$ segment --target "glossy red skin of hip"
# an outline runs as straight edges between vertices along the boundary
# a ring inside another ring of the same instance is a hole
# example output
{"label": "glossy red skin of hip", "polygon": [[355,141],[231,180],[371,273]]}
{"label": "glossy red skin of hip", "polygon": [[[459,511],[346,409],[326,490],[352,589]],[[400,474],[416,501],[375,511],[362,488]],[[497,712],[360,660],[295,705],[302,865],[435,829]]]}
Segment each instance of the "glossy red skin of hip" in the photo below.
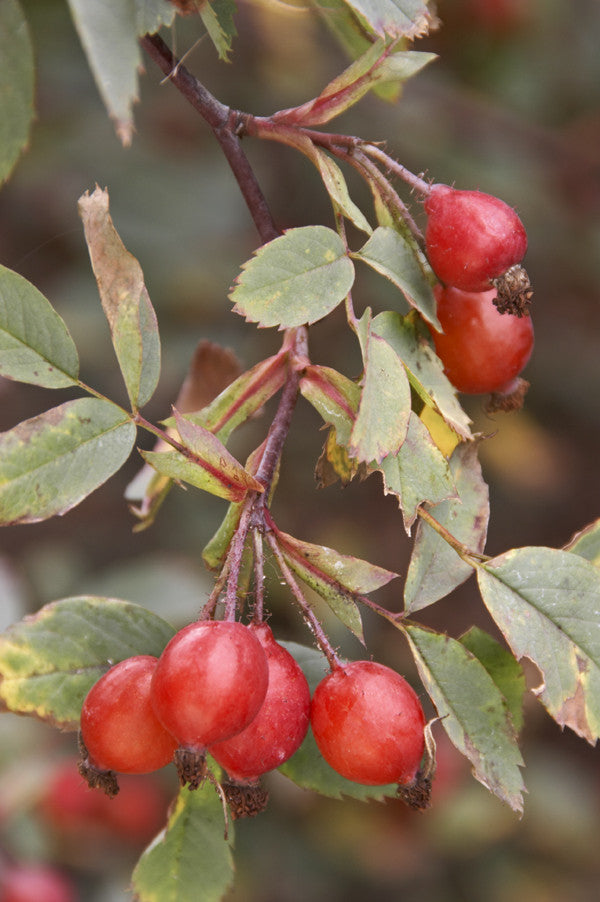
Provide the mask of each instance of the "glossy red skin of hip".
{"label": "glossy red skin of hip", "polygon": [[92,687],[83,704],[80,725],[82,738],[88,752],[90,760],[99,770],[141,774],[156,770],[171,762],[177,743],[156,717],[150,698],[151,681],[157,665],[157,658],[150,656],[134,656],[115,665]]}
{"label": "glossy red skin of hip", "polygon": [[180,630],[167,645],[159,660],[152,682],[152,701],[156,715],[166,729],[176,737],[180,747],[200,751],[243,730],[255,717],[265,697],[269,678],[267,660],[260,642],[244,624],[227,621],[198,621]]}
{"label": "glossy red skin of hip", "polygon": [[252,625],[248,628],[256,635],[264,649],[269,667],[269,682],[265,699],[254,720],[240,733],[210,748],[210,753],[227,772],[231,779],[241,783],[255,783],[261,775],[279,766],[289,759],[300,746],[308,730],[310,705],[310,692],[307,681],[300,667],[290,653],[275,641],[270,627],[264,623]]}
{"label": "glossy red skin of hip", "polygon": [[533,325],[530,316],[520,317],[499,313],[493,301],[496,295],[495,288],[485,292],[465,292],[455,288],[445,288],[438,285],[434,290],[437,302],[437,313],[444,332],[431,331],[436,352],[443,364],[446,375],[458,391],[468,394],[480,394],[506,391],[530,359],[534,343]]}
{"label": "glossy red skin of hip", "polygon": [[314,736],[322,755],[332,768],[347,779],[366,785],[382,785],[390,783],[409,784],[414,781],[424,752],[424,738],[425,716],[416,693],[401,675],[385,666],[371,661],[357,661],[337,668],[316,687],[311,704],[311,724]]}
{"label": "glossy red skin of hip", "polygon": [[428,216],[425,237],[427,257],[440,282],[468,291],[483,291],[490,288],[491,280],[504,274],[510,267],[521,262],[527,249],[527,238],[525,229],[516,211],[499,198],[477,191],[460,191],[445,185],[435,184],[424,203],[424,208]]}

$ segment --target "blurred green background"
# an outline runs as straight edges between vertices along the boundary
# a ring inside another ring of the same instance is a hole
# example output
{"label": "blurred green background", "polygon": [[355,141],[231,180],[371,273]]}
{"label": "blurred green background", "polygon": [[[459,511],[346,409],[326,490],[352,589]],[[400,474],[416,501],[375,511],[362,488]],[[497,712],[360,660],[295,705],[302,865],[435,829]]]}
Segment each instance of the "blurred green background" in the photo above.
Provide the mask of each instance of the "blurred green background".
{"label": "blurred green background", "polygon": [[[442,28],[417,46],[438,53],[439,59],[407,85],[400,103],[391,106],[369,96],[337,122],[335,129],[386,142],[390,152],[411,169],[444,182],[497,194],[517,208],[528,230],[530,248],[525,262],[534,285],[535,354],[525,374],[532,384],[522,413],[488,417],[479,398],[464,399],[477,430],[492,436],[480,449],[492,510],[487,550],[491,555],[519,545],[561,545],[598,515],[600,414],[600,2],[596,0],[439,0]],[[111,192],[111,213],[125,244],[139,258],[159,320],[163,343],[163,376],[147,417],[167,415],[198,339],[210,338],[234,349],[245,368],[277,350],[281,337],[272,330],[257,330],[231,314],[227,289],[258,242],[252,223],[208,128],[147,60],[132,147],[123,150],[105,113],[63,1],[26,0],[37,61],[37,116],[29,149],[0,195],[0,262],[32,280],[64,317],[80,350],[83,380],[119,400],[123,395],[76,211],[77,197],[97,183]],[[275,776],[268,813],[238,826],[236,902],[352,902],[365,899],[446,902],[591,902],[598,898],[600,806],[599,752],[557,727],[529,694],[523,740],[528,796],[521,821],[471,778],[468,766],[438,734],[441,768],[430,812],[412,815],[395,802],[368,805],[320,799]],[[109,594],[146,604],[176,625],[190,619],[211,590],[200,552],[224,515],[224,503],[194,491],[172,491],[154,528],[135,535],[122,495],[140,463],[134,456],[122,472],[63,519],[3,531],[0,541],[0,620],[3,627],[56,598],[83,593]],[[262,115],[308,100],[347,63],[323,25],[307,11],[285,4],[241,5],[232,64],[218,63],[196,19],[179,20],[170,39],[191,70],[226,104]],[[405,573],[411,549],[394,499],[381,497],[379,480],[316,492],[312,474],[324,437],[315,413],[301,402],[291,430],[274,511],[281,529]],[[141,848],[112,848],[93,866],[93,856],[71,852],[39,815],[39,798],[48,768],[73,751],[74,739],[7,714],[0,720],[0,830],[3,844],[13,855],[55,860],[73,874],[84,902],[125,900],[128,873]],[[329,202],[310,163],[287,148],[249,142],[244,142],[280,228],[319,222],[332,225]],[[339,312],[311,329],[311,358],[356,377],[360,367],[357,348]],[[473,623],[493,629],[471,580],[421,616],[422,621],[457,636]],[[66,398],[4,380],[0,384],[0,430]],[[395,632],[366,616],[369,653],[418,681]],[[267,586],[274,627],[281,638],[310,640],[275,577]],[[381,279],[363,278],[354,297],[358,307],[385,309],[397,299]],[[231,449],[241,458],[263,438],[271,407],[236,437]],[[400,582],[379,593],[378,601],[398,611],[402,605]],[[362,650],[332,625],[334,639],[348,655],[359,657]],[[347,175],[354,198],[368,205],[365,189]],[[532,688],[540,681],[536,672],[527,672]]]}

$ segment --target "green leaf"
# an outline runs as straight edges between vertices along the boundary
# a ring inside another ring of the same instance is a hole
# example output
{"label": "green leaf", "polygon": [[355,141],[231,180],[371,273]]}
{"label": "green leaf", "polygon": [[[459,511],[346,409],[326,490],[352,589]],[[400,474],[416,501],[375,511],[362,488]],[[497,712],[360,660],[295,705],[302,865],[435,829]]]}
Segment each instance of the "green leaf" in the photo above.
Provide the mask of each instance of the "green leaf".
{"label": "green leaf", "polygon": [[583,529],[577,532],[563,550],[579,555],[589,561],[596,566],[600,568],[600,518]]}
{"label": "green leaf", "polygon": [[314,158],[318,166],[326,189],[334,206],[334,211],[340,213],[353,223],[356,228],[370,235],[374,231],[362,212],[351,199],[344,176],[339,166],[320,148],[314,147]]}
{"label": "green leaf", "polygon": [[523,762],[516,740],[507,705],[500,691],[481,662],[456,640],[442,634],[411,625],[405,627],[421,678],[453,743],[472,763],[474,777],[517,812],[522,812],[524,788],[520,771]]}
{"label": "green leaf", "polygon": [[49,388],[61,388],[77,384],[79,365],[77,350],[63,321],[43,295],[30,283],[20,275],[0,265],[0,376]]}
{"label": "green leaf", "polygon": [[141,451],[143,458],[160,473],[172,479],[180,480],[229,501],[242,501],[248,491],[262,491],[263,487],[227,450],[220,440],[211,432],[176,412],[175,418],[182,445],[186,449],[186,453],[178,451]]}
{"label": "green leaf", "polygon": [[223,520],[215,533],[203,550],[202,555],[204,561],[208,569],[219,572],[222,568],[232,539],[238,527],[242,511],[242,503],[231,503]]}
{"label": "green leaf", "polygon": [[37,717],[64,729],[77,729],[83,700],[91,687],[111,665],[137,654],[159,655],[175,632],[169,624],[143,607],[116,599],[84,596],[65,599],[46,605],[35,614],[12,626],[0,636],[0,700],[6,710]]}
{"label": "green leaf", "polygon": [[478,567],[479,586],[484,601],[517,659],[527,657],[535,663],[542,675],[542,683],[534,692],[560,726],[567,726],[594,745],[600,733],[600,571],[584,558],[570,552],[542,547],[527,547],[512,550]]}
{"label": "green leaf", "polygon": [[[350,58],[355,60],[365,55],[373,46],[376,37],[366,23],[342,0],[312,0],[312,4],[324,23],[330,30]],[[375,94],[380,93],[376,87]]]}
{"label": "green leaf", "polygon": [[[291,125],[313,126],[325,124],[354,105],[372,89],[384,88],[398,96],[400,85],[435,58],[435,54],[397,50],[394,45],[381,39],[372,43],[364,41],[364,29],[362,39],[357,45],[359,56],[350,66],[330,82],[316,98],[298,107],[276,113],[273,118]],[[328,24],[332,24],[332,19],[340,20],[340,15],[345,18],[347,11],[342,10],[341,5],[327,6]]]}
{"label": "green leaf", "polygon": [[[451,474],[456,487],[457,497],[439,503],[428,509],[437,522],[449,531],[457,540],[476,553],[482,553],[485,545],[489,515],[488,488],[483,479],[477,455],[477,445],[473,443],[463,443],[456,448],[449,461]],[[473,568],[459,557],[447,542],[424,521],[420,521],[417,527],[413,549],[405,586],[405,603],[407,612],[411,613],[424,608],[447,595],[470,576]]]}
{"label": "green leaf", "polygon": [[372,330],[392,346],[404,364],[412,387],[425,403],[435,408],[454,431],[464,439],[469,440],[473,437],[469,427],[470,420],[458,402],[455,390],[444,374],[441,363],[430,346],[419,332],[413,315],[403,316],[396,312],[386,311],[376,316],[373,321]]}
{"label": "green leaf", "polygon": [[172,24],[176,14],[176,10],[173,4],[168,0],[133,0],[135,12],[136,29],[138,36],[142,36],[148,33],[156,33],[162,25],[168,26]]}
{"label": "green leaf", "polygon": [[170,25],[176,14],[175,7],[166,0],[106,0],[98,4],[97,0],[68,0],[73,20],[101,97],[114,124],[117,134],[124,146],[129,146],[133,136],[133,104],[139,100],[138,72],[142,69],[142,59],[137,38],[149,32],[155,32],[163,25]]}
{"label": "green leaf", "polygon": [[448,462],[432,440],[427,429],[415,414],[411,413],[406,438],[397,455],[390,455],[383,460],[379,468],[383,476],[385,494],[393,494],[397,496],[403,515],[405,529],[409,534],[417,515],[418,508],[424,503],[437,504],[456,495],[456,490]]}
{"label": "green leaf", "polygon": [[486,632],[477,627],[473,626],[460,637],[460,641],[482,664],[491,677],[506,701],[511,717],[513,726],[518,734],[524,725],[523,709],[523,699],[527,686],[522,668],[509,651]]}
{"label": "green leaf", "polygon": [[366,310],[358,325],[358,332],[364,367],[364,372],[361,398],[357,416],[353,426],[348,447],[350,456],[360,461],[380,463],[385,456],[397,454],[406,437],[411,408],[410,388],[403,364],[394,350],[385,340],[374,333],[371,327],[370,310]]}
{"label": "green leaf", "polygon": [[4,0],[0,5],[0,183],[8,179],[20,155],[27,146],[34,113],[34,59],[29,30],[20,4],[14,0]]}
{"label": "green leaf", "polygon": [[349,442],[352,429],[360,401],[361,390],[358,385],[332,368],[314,365],[309,365],[305,370],[300,383],[300,389],[303,396],[312,404],[322,417],[324,422],[334,426],[340,444],[345,445]]}
{"label": "green leaf", "polygon": [[416,257],[413,249],[394,228],[379,226],[364,246],[357,252],[352,254],[353,259],[360,259],[400,288],[409,304],[415,308],[427,321],[440,330],[441,328],[436,312],[436,303],[431,286]]}
{"label": "green leaf", "polygon": [[230,824],[228,841],[224,839],[225,824],[222,804],[213,786],[208,782],[195,791],[181,789],[171,810],[166,828],[151,844],[141,856],[132,874],[132,887],[137,902],[220,902],[233,882],[233,830]]}
{"label": "green leaf", "polygon": [[92,398],[84,398],[70,401],[24,422],[0,435],[0,526],[36,522],[67,511],[79,503],[117,471],[128,458],[136,438],[136,428],[122,409],[108,401]]}
{"label": "green leaf", "polygon": [[109,324],[114,347],[132,406],[136,409],[149,401],[157,385],[160,372],[160,345],[157,321],[144,281],[142,270],[136,258],[127,251],[114,227],[109,212],[109,195],[97,187],[92,194],[85,193],[78,201],[79,213],[83,222],[86,240],[104,311]]}
{"label": "green leaf", "polygon": [[233,39],[237,34],[233,17],[236,10],[236,4],[231,0],[215,0],[211,3],[198,4],[200,16],[220,59],[227,62],[232,46]]}
{"label": "green leaf", "polygon": [[234,311],[263,327],[277,326],[283,329],[313,323],[328,314],[345,298],[354,281],[354,268],[338,235],[332,230],[322,226],[310,226],[292,229],[258,249],[254,257],[245,263],[230,296],[235,305]]}
{"label": "green leaf", "polygon": [[[240,376],[228,386],[207,406],[200,411],[188,414],[188,419],[212,432],[225,444],[234,430],[261,409],[264,405],[284,384],[288,370],[288,355],[280,353],[261,362]],[[170,425],[173,420],[166,420],[165,424]]]}
{"label": "green leaf", "polygon": [[132,106],[138,99],[138,71],[141,66],[141,55],[137,38],[135,7],[131,0],[104,0],[100,4],[94,0],[68,0],[72,17],[101,97],[114,124],[117,133],[123,145],[127,146],[131,143],[133,132]]}
{"label": "green leaf", "polygon": [[427,34],[434,19],[424,0],[345,0],[349,7],[363,17],[376,34],[382,36],[416,38]]}
{"label": "green leaf", "polygon": [[[264,360],[232,382],[209,404],[197,413],[188,413],[187,420],[211,431],[225,444],[233,431],[259,410],[285,383],[289,356],[284,352]],[[149,464],[145,464],[127,487],[126,498],[130,503],[130,509],[139,521],[134,531],[140,531],[152,525],[160,507],[172,486],[173,480],[167,476],[159,474]],[[176,421],[173,417],[163,422],[170,429],[174,427]],[[166,443],[159,443],[159,447],[168,450]]]}
{"label": "green leaf", "polygon": [[398,574],[353,556],[344,555],[330,548],[301,541],[277,530],[276,533],[287,555],[293,555],[303,561],[305,567],[327,577],[336,583],[340,589],[349,593],[367,594],[384,586],[393,579],[397,578]]}
{"label": "green leaf", "polygon": [[[366,50],[348,67],[328,84],[317,97],[298,107],[276,113],[274,117],[295,125],[312,126],[325,124],[355,104],[370,90],[376,79],[375,75],[385,56],[391,51],[381,39],[366,45]],[[327,22],[331,24],[331,7],[326,10],[330,15],[324,15]]]}
{"label": "green leaf", "polygon": [[386,57],[378,68],[376,75],[376,84],[383,85],[395,85],[400,84],[412,77],[438,57],[435,53],[409,50],[400,50]]}
{"label": "green leaf", "polygon": [[[331,798],[339,799],[347,797],[363,800],[373,799],[377,800],[396,795],[397,785],[367,786],[350,781],[335,772],[321,756],[310,729],[300,748],[279,770],[300,787],[314,791]],[[293,642],[280,643],[292,654],[304,672],[312,692],[329,671],[327,660],[321,652]]]}
{"label": "green leaf", "polygon": [[301,541],[274,528],[274,533],[282,553],[291,569],[308,585],[327,602],[333,611],[346,626],[363,642],[361,618],[353,598],[354,595],[367,594],[385,585],[397,576],[397,574],[352,556],[344,555],[330,548]]}

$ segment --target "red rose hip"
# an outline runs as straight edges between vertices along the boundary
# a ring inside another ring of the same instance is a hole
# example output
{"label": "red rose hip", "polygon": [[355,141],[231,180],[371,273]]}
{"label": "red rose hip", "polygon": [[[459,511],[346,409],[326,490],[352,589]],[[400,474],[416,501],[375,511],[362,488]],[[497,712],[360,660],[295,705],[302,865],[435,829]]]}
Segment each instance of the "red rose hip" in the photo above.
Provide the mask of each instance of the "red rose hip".
{"label": "red rose hip", "polygon": [[180,630],[167,645],[159,660],[152,682],[152,702],[157,716],[165,728],[176,737],[181,747],[200,751],[241,731],[253,720],[265,698],[269,676],[266,656],[259,640],[245,625],[230,621],[198,621]]}
{"label": "red rose hip", "polygon": [[527,363],[533,350],[534,336],[531,316],[518,317],[499,313],[494,303],[495,289],[484,292],[466,292],[454,287],[445,288],[438,285],[434,290],[437,302],[437,313],[444,332],[431,331],[437,355],[443,363],[445,374],[458,391],[469,394],[496,393],[507,392]]}
{"label": "red rose hip", "polygon": [[338,667],[317,685],[311,704],[311,725],[316,742],[322,755],[332,768],[347,779],[366,785],[381,785],[394,782],[404,785],[414,782],[424,751],[424,737],[425,717],[417,695],[402,676],[384,665],[368,661],[357,661]]}
{"label": "red rose hip", "polygon": [[445,185],[435,184],[423,204],[428,217],[425,235],[426,252],[431,265],[440,282],[468,291],[484,291],[490,288],[492,280],[501,276],[514,265],[520,263],[527,249],[527,237],[524,227],[515,210],[498,198],[478,191],[457,190]]}
{"label": "red rose hip", "polygon": [[233,737],[210,747],[210,754],[227,772],[230,778],[239,783],[257,781],[261,775],[279,766],[289,759],[300,746],[309,727],[310,693],[307,681],[300,667],[290,653],[275,641],[270,627],[265,623],[250,625],[249,630],[257,637],[265,652],[269,670],[269,681],[265,698],[255,718],[243,731]]}
{"label": "red rose hip", "polygon": [[86,748],[89,762],[100,771],[113,771],[121,773],[147,773],[161,768],[172,760],[177,743],[156,717],[150,698],[151,681],[157,665],[157,658],[150,656],[135,656],[116,664],[96,682],[89,692],[83,704],[81,715],[81,737]]}

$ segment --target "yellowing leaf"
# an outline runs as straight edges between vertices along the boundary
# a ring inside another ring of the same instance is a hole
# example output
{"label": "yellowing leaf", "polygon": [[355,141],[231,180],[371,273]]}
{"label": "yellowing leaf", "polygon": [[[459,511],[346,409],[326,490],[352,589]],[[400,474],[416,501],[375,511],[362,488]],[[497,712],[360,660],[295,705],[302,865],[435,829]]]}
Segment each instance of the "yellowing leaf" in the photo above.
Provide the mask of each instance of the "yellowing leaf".
{"label": "yellowing leaf", "polygon": [[173,628],[163,620],[143,607],[116,599],[83,596],[65,599],[46,605],[35,614],[12,626],[0,636],[0,703],[10,711],[40,718],[64,729],[77,729],[83,699],[91,687],[111,665],[134,655],[143,654],[159,656],[174,633]]}
{"label": "yellowing leaf", "polygon": [[104,311],[110,327],[112,340],[131,403],[135,409],[150,400],[158,382],[160,370],[160,344],[156,316],[149,297],[140,264],[125,248],[112,222],[109,212],[109,198],[107,192],[97,188],[91,195],[86,193],[79,200],[79,212],[83,222],[86,240]]}
{"label": "yellowing leaf", "polygon": [[0,435],[0,525],[36,522],[66,512],[79,503],[117,471],[128,458],[136,438],[136,428],[122,409],[110,402],[94,398],[80,398],[66,403],[24,422]]}

